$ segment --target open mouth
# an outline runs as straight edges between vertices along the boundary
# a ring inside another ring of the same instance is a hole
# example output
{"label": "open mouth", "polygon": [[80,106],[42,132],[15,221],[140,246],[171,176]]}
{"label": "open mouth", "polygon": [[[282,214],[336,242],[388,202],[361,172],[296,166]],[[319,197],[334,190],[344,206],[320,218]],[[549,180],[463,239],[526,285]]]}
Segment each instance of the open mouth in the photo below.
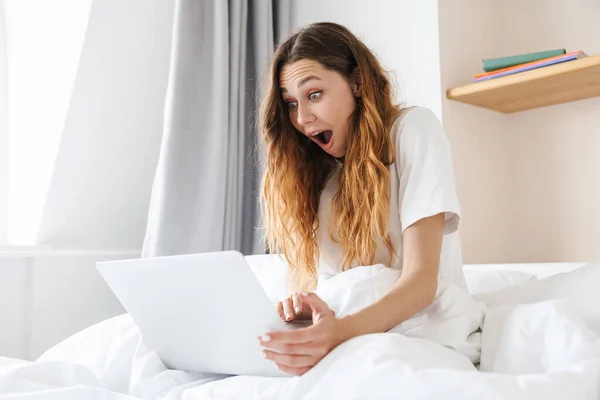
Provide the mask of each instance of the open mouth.
{"label": "open mouth", "polygon": [[312,138],[316,141],[323,146],[327,146],[330,142],[333,135],[333,132],[330,130],[325,130],[311,135]]}

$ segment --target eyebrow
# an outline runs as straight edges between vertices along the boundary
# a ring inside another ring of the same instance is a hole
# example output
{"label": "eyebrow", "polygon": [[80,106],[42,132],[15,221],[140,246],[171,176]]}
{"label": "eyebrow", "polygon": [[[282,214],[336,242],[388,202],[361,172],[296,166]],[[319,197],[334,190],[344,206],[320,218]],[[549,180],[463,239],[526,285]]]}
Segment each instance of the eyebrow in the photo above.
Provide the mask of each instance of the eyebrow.
{"label": "eyebrow", "polygon": [[[311,80],[317,80],[321,81],[322,79],[315,75],[310,75],[300,80],[297,85],[297,88],[299,88],[306,83]],[[287,92],[287,90],[283,87],[281,87],[281,92]]]}

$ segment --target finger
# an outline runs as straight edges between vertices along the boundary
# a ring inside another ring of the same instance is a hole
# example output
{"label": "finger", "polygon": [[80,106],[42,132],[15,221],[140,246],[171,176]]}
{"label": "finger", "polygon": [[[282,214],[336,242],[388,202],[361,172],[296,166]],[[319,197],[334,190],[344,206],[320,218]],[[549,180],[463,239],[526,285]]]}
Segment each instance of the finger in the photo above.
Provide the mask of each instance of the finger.
{"label": "finger", "polygon": [[261,352],[265,358],[274,362],[279,365],[282,365],[288,367],[311,367],[315,365],[318,361],[317,357],[313,356],[306,355],[290,354],[283,354],[265,349]]}
{"label": "finger", "polygon": [[331,310],[325,301],[320,298],[319,296],[314,293],[306,293],[302,292],[300,296],[304,304],[305,304],[311,307],[311,309],[319,315],[331,314]]}
{"label": "finger", "polygon": [[282,303],[283,303],[284,319],[286,321],[291,321],[293,318],[293,314],[291,300],[288,296],[288,298],[284,299]]}
{"label": "finger", "polygon": [[261,342],[260,345],[262,349],[276,352],[281,354],[307,356],[322,356],[327,353],[327,352],[323,344],[317,342],[299,343],[292,343],[277,341]]}
{"label": "finger", "polygon": [[284,320],[284,314],[283,305],[281,301],[278,301],[276,305],[276,311],[282,320],[283,318]]}
{"label": "finger", "polygon": [[312,368],[308,367],[289,367],[282,365],[278,365],[277,363],[277,367],[283,372],[292,375],[296,376],[300,376],[304,374],[310,370]]}
{"label": "finger", "polygon": [[292,294],[292,298],[293,308],[296,315],[300,314],[302,311],[302,302],[300,298],[297,293]]}
{"label": "finger", "polygon": [[263,346],[268,347],[268,343],[276,342],[295,343],[303,343],[312,342],[318,340],[320,337],[318,330],[316,330],[314,325],[309,327],[283,331],[269,332],[259,338]]}

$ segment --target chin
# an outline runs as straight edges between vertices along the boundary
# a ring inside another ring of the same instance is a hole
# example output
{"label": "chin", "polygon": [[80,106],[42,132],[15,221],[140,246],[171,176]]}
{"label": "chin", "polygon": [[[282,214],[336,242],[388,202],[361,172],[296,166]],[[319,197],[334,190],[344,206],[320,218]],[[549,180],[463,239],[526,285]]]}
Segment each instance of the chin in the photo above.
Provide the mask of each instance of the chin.
{"label": "chin", "polygon": [[338,158],[343,158],[345,156],[345,152],[339,151],[328,151],[328,154],[335,158],[340,159]]}
{"label": "chin", "polygon": [[327,149],[329,150],[324,150],[326,153],[333,157],[338,157],[338,153],[337,150],[333,149]]}

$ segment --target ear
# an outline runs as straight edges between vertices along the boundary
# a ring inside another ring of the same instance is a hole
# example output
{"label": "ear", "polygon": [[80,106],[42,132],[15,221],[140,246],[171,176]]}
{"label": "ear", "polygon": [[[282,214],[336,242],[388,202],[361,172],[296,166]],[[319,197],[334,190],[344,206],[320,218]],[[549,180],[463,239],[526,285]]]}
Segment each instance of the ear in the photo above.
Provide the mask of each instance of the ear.
{"label": "ear", "polygon": [[350,79],[350,83],[352,91],[355,97],[361,97],[362,80],[360,72],[360,71],[357,66],[352,73]]}

